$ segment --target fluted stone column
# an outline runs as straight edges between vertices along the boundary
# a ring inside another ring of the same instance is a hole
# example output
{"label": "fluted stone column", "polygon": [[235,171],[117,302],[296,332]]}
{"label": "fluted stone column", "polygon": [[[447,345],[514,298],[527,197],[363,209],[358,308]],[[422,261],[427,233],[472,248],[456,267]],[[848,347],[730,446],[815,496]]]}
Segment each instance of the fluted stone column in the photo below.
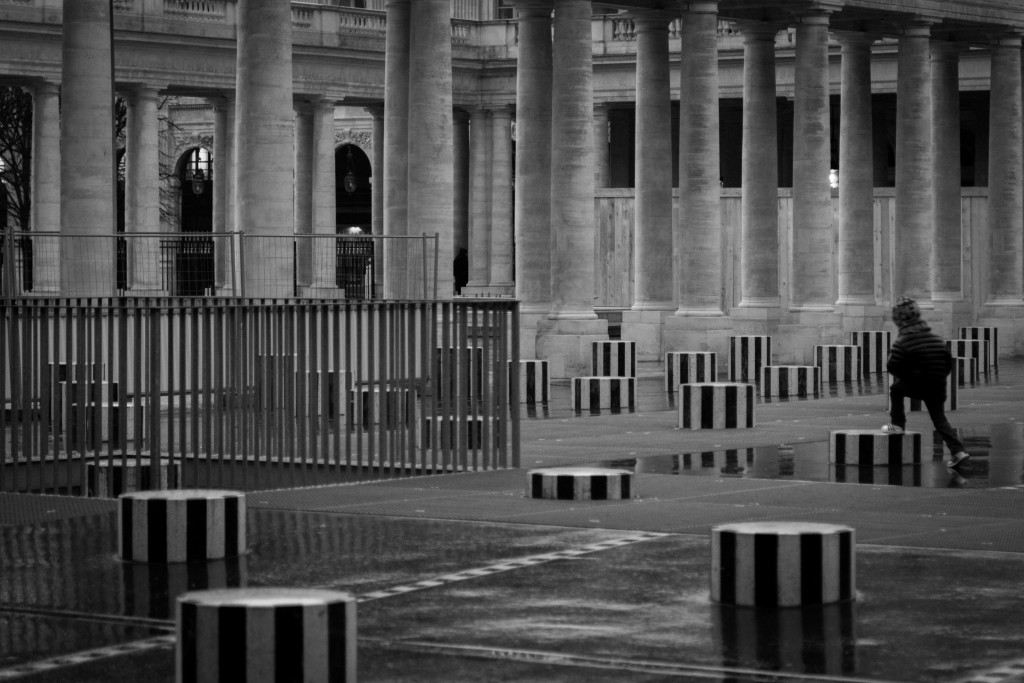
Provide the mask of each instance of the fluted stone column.
{"label": "fluted stone column", "polygon": [[534,358],[538,322],[551,309],[551,177],[552,83],[552,29],[551,20],[552,2],[548,0],[521,0],[514,5],[518,11],[519,43],[516,91],[516,141],[519,152],[516,156],[514,212],[515,229],[516,271],[515,278],[516,296],[520,301],[520,352],[522,358]]}
{"label": "fluted stone column", "polygon": [[721,233],[717,29],[717,2],[692,2],[682,16],[681,37],[680,180],[680,205],[676,247],[680,260],[677,316],[722,316],[723,242]]}
{"label": "fluted stone column", "polygon": [[827,49],[829,18],[827,12],[812,12],[801,17],[796,29],[795,93],[794,104],[792,269],[790,310],[826,313],[832,310],[836,299],[833,278],[833,212],[829,180],[830,164],[830,126],[828,53]]}
{"label": "fluted stone column", "polygon": [[491,213],[490,220],[491,232],[489,286],[493,294],[512,294],[514,283],[513,276],[513,192],[512,113],[509,107],[493,109],[491,115],[492,142],[491,147]]}
{"label": "fluted stone column", "polygon": [[[33,86],[33,132],[31,230],[36,231],[58,232],[61,228],[61,176],[59,87],[54,83],[43,82]],[[38,294],[52,295],[59,292],[60,279],[59,245],[56,238],[46,238],[34,252],[33,291]]]}
{"label": "fluted stone column", "polygon": [[590,372],[591,341],[607,338],[607,323],[598,319],[593,307],[595,284],[595,246],[593,94],[591,28],[592,8],[590,0],[555,0],[553,47],[551,166],[551,273],[552,307],[547,319],[538,323],[537,358],[549,360],[552,377],[581,376]]}
{"label": "fluted stone column", "polygon": [[[312,175],[311,222],[312,234],[316,236],[332,235],[337,233],[336,201],[337,185],[335,153],[335,132],[334,127],[335,101],[320,98],[313,103],[312,114]],[[313,260],[312,284],[317,289],[313,294],[319,297],[332,297],[339,296],[335,279],[336,262],[334,240],[315,236],[312,242]]]}
{"label": "fluted stone column", "polygon": [[482,108],[475,108],[470,111],[470,152],[469,227],[469,278],[464,292],[468,294],[480,294],[490,281],[491,206],[490,149],[492,141],[488,111]]}
{"label": "fluted stone column", "polygon": [[296,286],[301,290],[309,287],[312,282],[313,241],[308,236],[312,234],[313,195],[312,185],[313,179],[313,134],[313,105],[307,101],[300,101],[295,104],[295,134],[294,230],[297,237],[295,247],[295,272]]}
{"label": "fluted stone column", "polygon": [[683,12],[680,27],[681,54],[680,58],[679,203],[673,241],[676,312],[666,320],[663,341],[666,348],[710,349],[724,353],[731,322],[723,313],[724,262],[721,211],[717,28],[717,1],[694,1]]}
{"label": "fluted stone column", "polygon": [[418,279],[409,281],[410,293],[415,298],[434,295],[438,298],[449,299],[453,297],[453,243],[452,216],[454,211],[452,71],[450,0],[416,0],[411,7],[411,26],[415,27],[410,36],[409,87],[409,121],[408,218],[411,233],[439,234],[437,292],[421,291]]}
{"label": "fluted stone column", "polygon": [[[372,213],[371,219],[372,233],[376,235],[384,235],[384,183],[383,179],[385,162],[384,157],[385,149],[384,136],[384,107],[375,105],[365,109],[372,116],[373,166],[371,170],[371,191]],[[381,240],[375,240],[374,246],[375,254],[374,282],[376,299],[384,289],[384,250]]]}
{"label": "fluted stone column", "polygon": [[[408,202],[409,118],[410,0],[386,0],[385,87],[384,120],[383,192],[384,216],[383,230],[385,235],[400,237],[408,235]],[[410,266],[408,254],[409,250],[403,239],[384,241],[384,263],[382,269],[385,277],[384,294],[385,298],[403,298],[407,296],[405,283]]]}
{"label": "fluted stone column", "polygon": [[952,43],[933,41],[931,48],[931,72],[932,86],[934,175],[933,206],[935,226],[935,238],[933,248],[932,296],[934,301],[956,301],[962,299],[961,206],[960,105],[959,90],[959,46]]}
{"label": "fluted stone column", "polygon": [[60,279],[61,293],[66,296],[108,296],[113,294],[115,282],[115,249],[114,245],[116,193],[115,173],[111,17],[110,0],[78,0],[63,7],[61,118],[61,212]]}
{"label": "fluted stone column", "polygon": [[293,279],[292,236],[294,232],[294,114],[292,96],[292,26],[290,5],[276,0],[246,0],[238,5],[236,89],[237,97],[236,131],[238,179],[238,227],[244,231],[242,272],[243,294],[248,297],[291,296],[294,290]]}
{"label": "fluted stone column", "polygon": [[231,177],[230,153],[233,148],[231,141],[233,130],[233,101],[226,97],[211,98],[214,117],[213,151],[211,165],[213,173],[212,182],[212,230],[215,242],[215,288],[218,293],[228,293],[232,288],[230,264],[232,245],[226,234],[231,229],[229,221],[230,211],[229,190],[235,185]]}
{"label": "fluted stone column", "polygon": [[986,305],[1020,305],[1022,301],[1022,221],[1024,217],[1024,174],[1022,170],[1022,134],[1021,37],[1016,35],[999,38],[992,46],[989,162],[989,206],[988,215],[990,239],[989,276]]}
{"label": "fluted stone column", "polygon": [[469,115],[465,110],[456,108],[453,113],[454,197],[453,232],[453,250],[455,254],[459,253],[460,248],[468,250],[469,210],[469,192],[470,174]]}
{"label": "fluted stone column", "polygon": [[841,70],[839,174],[838,276],[838,304],[844,306],[846,315],[863,318],[866,311],[862,307],[875,306],[874,279],[873,136],[870,61],[873,36],[861,33],[842,33],[837,36],[841,46]]}
{"label": "fluted stone column", "polygon": [[932,184],[933,162],[931,131],[930,30],[928,23],[908,25],[899,40],[897,86],[896,161],[895,253],[893,299],[906,295],[931,305],[931,259],[933,238]]}
{"label": "fluted stone column", "polygon": [[659,360],[662,356],[661,331],[663,318],[674,309],[672,272],[673,208],[672,185],[672,148],[664,142],[672,139],[672,129],[668,25],[675,15],[662,12],[635,14],[634,19],[637,40],[635,166],[634,292],[632,310],[623,313],[623,338],[636,341],[637,358],[641,360]]}
{"label": "fluted stone column", "polygon": [[769,320],[777,321],[779,316],[778,177],[778,148],[775,63],[775,38],[779,27],[769,24],[744,24],[741,28],[744,39],[744,68],[742,161],[741,254],[741,297],[737,308],[733,313],[734,318],[744,321],[742,332],[746,334],[770,334]]}
{"label": "fluted stone column", "polygon": [[595,103],[593,120],[595,148],[594,175],[596,188],[607,188],[610,184],[610,119],[608,106],[603,103]]}

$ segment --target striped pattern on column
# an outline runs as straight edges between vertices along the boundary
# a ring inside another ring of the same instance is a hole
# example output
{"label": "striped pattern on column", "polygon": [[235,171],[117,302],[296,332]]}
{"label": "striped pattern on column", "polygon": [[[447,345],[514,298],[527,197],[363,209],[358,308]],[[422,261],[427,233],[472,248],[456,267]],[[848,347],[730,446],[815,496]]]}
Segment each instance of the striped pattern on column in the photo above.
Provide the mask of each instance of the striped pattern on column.
{"label": "striped pattern on column", "polygon": [[998,355],[999,351],[998,336],[998,327],[960,327],[958,335],[960,339],[973,340],[983,340],[989,342],[983,351],[984,355],[979,361],[980,371],[988,374],[988,367],[998,368]]}
{"label": "striped pattern on column", "polygon": [[680,384],[712,382],[717,382],[717,354],[713,352],[684,351],[680,352],[666,352],[665,357],[665,369],[666,391],[675,394]]}
{"label": "striped pattern on column", "polygon": [[750,382],[755,383],[759,381],[761,367],[771,364],[772,352],[771,337],[762,335],[747,335],[743,336],[729,336],[730,347],[729,354],[729,382]]}
{"label": "striped pattern on column", "polygon": [[349,593],[312,589],[284,588],[235,588],[192,592],[180,596],[177,605],[176,671],[178,681],[295,681],[356,683],[356,598]]}
{"label": "striped pattern on column", "polygon": [[120,562],[122,578],[121,587],[121,598],[124,615],[148,618],[169,620],[175,618],[176,602],[178,597],[190,591],[238,587],[247,584],[246,562],[244,556],[215,561],[168,564],[152,564],[136,562]]}
{"label": "striped pattern on column", "polygon": [[515,364],[518,363],[519,402],[529,404],[548,403],[550,390],[549,361],[545,360],[521,360],[517,361],[509,361],[509,387],[514,379]]}
{"label": "striped pattern on column", "polygon": [[861,352],[860,347],[852,345],[815,345],[814,350],[815,365],[821,369],[821,380],[823,384],[854,381],[859,380],[861,376]]}
{"label": "striped pattern on column", "polygon": [[633,474],[626,470],[599,468],[567,467],[563,468],[537,469],[528,471],[527,484],[527,496],[532,498],[562,500],[610,500],[629,499],[635,496],[635,489],[632,482]]}
{"label": "striped pattern on column", "polygon": [[762,379],[760,387],[762,397],[819,397],[821,393],[820,388],[820,369],[816,366],[764,366],[762,370]]}
{"label": "striped pattern on column", "polygon": [[979,365],[977,358],[963,357],[954,357],[954,364],[958,374],[959,386],[976,385],[980,382]]}
{"label": "striped pattern on column", "polygon": [[884,331],[851,331],[851,345],[858,346],[861,350],[861,361],[863,376],[874,374],[883,374],[887,372],[886,366],[889,352],[892,342],[892,332]]}
{"label": "striped pattern on column", "polygon": [[842,466],[872,467],[876,466],[899,467],[906,465],[916,465],[921,463],[921,436],[919,432],[907,431],[901,434],[893,434],[876,429],[874,430],[839,430],[830,432],[829,449],[829,462]]}
{"label": "striped pattern on column", "polygon": [[[962,383],[959,364],[954,362],[950,372],[946,379],[946,398],[944,404],[946,411],[955,411],[958,407],[958,395],[959,387]],[[923,400],[915,398],[910,398],[906,401],[909,405],[905,406],[906,410],[913,411],[921,411],[926,409]],[[887,410],[891,408],[891,395],[888,395],[887,406]],[[893,376],[889,374],[889,387],[894,381]],[[976,360],[974,359],[964,359],[967,360]]]}
{"label": "striped pattern on column", "polygon": [[580,377],[572,378],[571,395],[571,406],[574,411],[590,410],[596,412],[606,408],[612,410],[635,410],[636,394],[636,377],[601,377]]}
{"label": "striped pattern on column", "polygon": [[194,490],[184,489],[175,491],[154,491],[123,494],[119,500],[119,555],[122,560],[155,563],[165,563],[220,559],[242,555],[246,552],[246,501],[244,492],[217,490]]}
{"label": "striped pattern on column", "polygon": [[[424,416],[421,421],[421,445],[422,449],[451,447],[456,448],[458,444],[459,427],[461,426],[462,441],[468,449],[484,448],[484,425],[487,424],[487,432],[492,435],[492,448],[498,448],[502,444],[503,436],[500,426],[503,422],[495,420],[493,416],[467,415],[460,419],[448,416]],[[447,443],[440,443],[439,438],[447,438]],[[434,424],[441,424],[440,429],[434,430]]]}
{"label": "striped pattern on column", "polygon": [[754,400],[755,385],[736,383],[700,383],[680,385],[680,398],[678,402],[678,428],[700,429],[751,428],[755,426]]}
{"label": "striped pattern on column", "polygon": [[594,376],[611,377],[636,377],[636,342],[627,340],[601,340],[592,342],[592,369]]}
{"label": "striped pattern on column", "polygon": [[715,526],[712,533],[711,600],[723,604],[759,607],[780,607],[822,605],[855,599],[855,531],[847,526],[800,522],[748,522]]}
{"label": "striped pattern on column", "polygon": [[364,429],[372,429],[376,425],[382,424],[388,429],[404,429],[415,424],[416,404],[414,394],[411,390],[402,388],[386,388],[376,386],[372,387],[358,387],[348,391],[347,425],[350,431],[357,427]]}
{"label": "striped pattern on column", "polygon": [[116,498],[125,493],[140,491],[176,489],[181,481],[181,463],[177,462],[172,465],[165,461],[160,462],[158,480],[153,482],[152,471],[149,459],[131,460],[122,461],[116,458],[112,460],[87,461],[86,469],[87,497]]}
{"label": "striped pattern on column", "polygon": [[989,371],[989,367],[985,365],[985,359],[990,356],[989,348],[990,344],[987,340],[981,339],[947,339],[946,342],[947,347],[953,357],[964,357],[977,359],[979,372],[988,375]]}

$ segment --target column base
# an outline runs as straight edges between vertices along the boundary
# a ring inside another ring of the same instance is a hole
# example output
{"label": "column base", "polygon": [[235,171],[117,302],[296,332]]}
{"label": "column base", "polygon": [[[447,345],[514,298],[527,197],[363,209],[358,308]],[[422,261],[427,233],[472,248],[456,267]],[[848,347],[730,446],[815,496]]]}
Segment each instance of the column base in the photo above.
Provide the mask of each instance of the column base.
{"label": "column base", "polygon": [[538,358],[536,349],[538,332],[537,331],[538,325],[540,321],[545,319],[548,311],[550,307],[545,307],[535,310],[524,310],[521,305],[520,312],[519,343],[520,359],[527,360],[533,360]]}
{"label": "column base", "polygon": [[890,320],[889,308],[871,303],[837,303],[836,310],[842,317],[842,329],[844,333],[859,331],[882,330],[884,324]]}
{"label": "column base", "polygon": [[550,377],[561,379],[591,375],[592,341],[608,340],[607,322],[599,319],[589,320],[546,319],[538,320],[536,342],[536,358],[543,360],[549,360]]}
{"label": "column base", "polygon": [[649,308],[644,310],[627,310],[622,312],[621,339],[636,341],[636,347],[637,361],[661,361],[664,353],[662,341],[662,333],[665,319],[673,313],[674,308],[654,309]]}
{"label": "column base", "polygon": [[773,349],[776,353],[778,365],[814,365],[814,345],[845,344],[842,314],[836,310],[791,310],[783,317],[783,321],[778,327],[773,339]]}

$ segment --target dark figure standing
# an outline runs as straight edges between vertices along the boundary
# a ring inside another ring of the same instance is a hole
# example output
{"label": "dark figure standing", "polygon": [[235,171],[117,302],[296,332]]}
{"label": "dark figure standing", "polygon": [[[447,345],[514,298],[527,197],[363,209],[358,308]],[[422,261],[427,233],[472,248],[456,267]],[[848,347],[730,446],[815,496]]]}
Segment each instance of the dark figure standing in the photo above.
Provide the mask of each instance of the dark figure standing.
{"label": "dark figure standing", "polygon": [[945,342],[922,320],[919,307],[913,299],[901,297],[892,308],[892,319],[899,329],[898,335],[889,352],[887,370],[894,378],[890,391],[890,422],[882,430],[902,434],[906,425],[904,397],[922,400],[936,429],[953,456],[946,464],[951,468],[959,466],[970,457],[944,413],[944,404],[947,394],[946,379],[952,368],[953,359]]}
{"label": "dark figure standing", "polygon": [[460,248],[454,260],[453,267],[453,271],[455,294],[461,294],[461,290],[468,283],[468,251],[464,248]]}

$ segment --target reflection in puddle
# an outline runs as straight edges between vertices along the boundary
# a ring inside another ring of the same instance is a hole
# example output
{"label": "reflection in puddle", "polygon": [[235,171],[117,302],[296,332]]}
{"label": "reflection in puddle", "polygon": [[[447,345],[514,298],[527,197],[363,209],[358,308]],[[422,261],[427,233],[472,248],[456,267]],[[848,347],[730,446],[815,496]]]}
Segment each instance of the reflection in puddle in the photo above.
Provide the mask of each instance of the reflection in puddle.
{"label": "reflection in puddle", "polygon": [[898,467],[875,467],[837,466],[829,462],[829,441],[758,447],[751,447],[645,457],[601,462],[597,466],[632,470],[637,473],[716,477],[732,477],[871,484],[937,488],[989,488],[1018,486],[1024,483],[1024,423],[1010,423],[972,430],[960,430],[966,449],[973,455],[968,462],[953,472],[943,464],[946,458],[939,435],[933,432],[930,449],[927,442],[923,445],[925,461],[921,464]]}
{"label": "reflection in puddle", "polygon": [[245,556],[225,560],[167,564],[130,562],[122,563],[124,615],[160,619],[174,618],[176,598],[188,591],[241,587],[246,586],[246,573]]}

